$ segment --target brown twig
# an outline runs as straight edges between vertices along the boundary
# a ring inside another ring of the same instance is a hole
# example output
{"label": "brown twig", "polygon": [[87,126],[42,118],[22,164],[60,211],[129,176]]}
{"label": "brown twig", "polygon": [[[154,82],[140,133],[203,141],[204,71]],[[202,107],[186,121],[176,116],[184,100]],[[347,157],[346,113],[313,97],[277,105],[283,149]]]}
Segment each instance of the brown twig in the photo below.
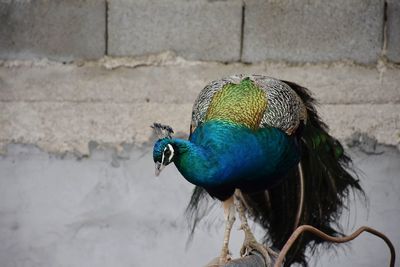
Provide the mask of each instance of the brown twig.
{"label": "brown twig", "polygon": [[342,243],[350,241],[358,237],[361,233],[365,231],[377,236],[384,240],[388,246],[390,250],[391,255],[390,262],[390,267],[394,267],[395,261],[395,250],[393,245],[389,239],[382,233],[376,230],[366,226],[361,227],[349,236],[337,237],[333,237],[326,234],[312,226],[308,225],[302,225],[297,228],[292,234],[280,252],[278,257],[275,263],[274,267],[281,267],[284,259],[287,253],[293,244],[302,233],[307,231],[320,237],[328,241],[338,243]]}
{"label": "brown twig", "polygon": [[[309,225],[302,225],[297,228],[292,234],[280,252],[278,257],[275,262],[274,267],[282,267],[284,259],[291,247],[301,234],[305,232],[309,232],[318,236],[323,239],[327,241],[338,243],[343,243],[348,242],[356,238],[363,232],[368,232],[383,239],[389,248],[391,256],[390,259],[390,267],[394,267],[395,261],[395,251],[394,247],[389,238],[382,233],[372,228],[366,226],[362,226],[350,235],[349,236],[337,237],[330,236],[321,231],[314,227]],[[248,266],[271,267],[265,265],[265,261],[260,254],[253,250],[250,255],[239,259],[235,259],[222,266],[218,264],[219,257],[215,259],[205,267],[243,267]]]}

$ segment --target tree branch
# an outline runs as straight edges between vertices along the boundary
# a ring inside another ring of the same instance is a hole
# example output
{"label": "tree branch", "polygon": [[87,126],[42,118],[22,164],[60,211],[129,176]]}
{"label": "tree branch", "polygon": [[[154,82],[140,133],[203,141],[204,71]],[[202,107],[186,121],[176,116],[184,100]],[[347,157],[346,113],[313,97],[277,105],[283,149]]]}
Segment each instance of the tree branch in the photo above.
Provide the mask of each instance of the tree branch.
{"label": "tree branch", "polygon": [[342,243],[348,242],[356,238],[363,232],[368,232],[372,234],[381,238],[387,245],[390,251],[390,261],[389,266],[394,267],[395,261],[395,250],[393,245],[389,238],[382,233],[372,228],[366,226],[362,226],[350,235],[341,237],[336,237],[330,236],[310,225],[302,225],[297,228],[292,234],[282,249],[274,266],[275,267],[282,267],[284,259],[287,253],[293,244],[302,233],[307,231],[329,242]]}
{"label": "tree branch", "polygon": [[337,237],[330,236],[315,228],[309,225],[302,225],[297,228],[292,234],[280,252],[278,258],[272,258],[272,264],[268,266],[267,265],[262,255],[254,250],[250,252],[250,255],[242,258],[232,260],[227,263],[223,265],[219,265],[219,258],[216,258],[206,265],[205,267],[246,267],[250,266],[255,267],[280,267],[283,266],[284,259],[287,253],[290,249],[293,244],[302,233],[307,231],[313,234],[318,236],[323,239],[330,242],[340,243],[344,243],[352,240],[356,238],[363,232],[368,232],[372,234],[381,238],[386,243],[389,248],[390,252],[390,261],[389,266],[394,267],[395,263],[395,250],[393,245],[389,238],[382,233],[372,228],[366,226],[362,226],[350,235],[347,236]]}

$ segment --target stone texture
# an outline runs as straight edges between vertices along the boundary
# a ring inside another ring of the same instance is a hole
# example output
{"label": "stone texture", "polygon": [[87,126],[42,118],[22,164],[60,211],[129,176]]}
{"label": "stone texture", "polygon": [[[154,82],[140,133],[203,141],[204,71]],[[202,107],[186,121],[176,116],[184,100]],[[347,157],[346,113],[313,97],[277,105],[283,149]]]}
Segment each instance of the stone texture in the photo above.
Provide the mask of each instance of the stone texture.
{"label": "stone texture", "polygon": [[132,143],[139,145],[149,141],[152,134],[151,125],[155,122],[161,122],[169,124],[174,128],[175,132],[188,132],[189,127],[192,104],[174,104],[162,105],[155,103],[93,103],[89,102],[73,103],[67,101],[55,102],[0,102],[0,123],[2,130],[0,134],[0,142],[12,143],[35,144],[47,151],[58,152],[70,151],[85,155],[89,153],[89,142],[93,141],[110,146],[118,146],[123,143]]}
{"label": "stone texture", "polygon": [[151,136],[150,125],[154,122],[161,122],[171,125],[176,132],[188,134],[192,104],[201,89],[212,80],[236,73],[259,73],[296,82],[309,88],[321,104],[320,113],[330,126],[333,134],[343,139],[350,138],[354,132],[367,133],[381,143],[395,145],[400,144],[400,69],[389,67],[381,74],[374,68],[342,64],[324,65],[290,66],[282,64],[265,63],[249,65],[244,64],[198,63],[177,61],[166,63],[162,66],[153,66],[133,68],[119,68],[108,70],[95,63],[89,63],[83,66],[55,64],[34,67],[26,66],[0,67],[0,146],[12,143],[34,144],[47,151],[59,152],[74,151],[84,154],[89,154],[88,144],[92,141],[112,146],[118,146],[122,143],[142,144],[148,142]]}
{"label": "stone texture", "polygon": [[389,0],[387,8],[387,55],[388,59],[395,62],[400,63],[400,0]]}
{"label": "stone texture", "polygon": [[[50,102],[71,102],[146,103],[182,104],[192,103],[201,89],[210,81],[233,74],[244,73],[262,74],[277,78],[296,82],[310,89],[321,104],[378,104],[395,103],[400,104],[400,69],[388,67],[381,73],[375,68],[349,64],[340,64],[292,65],[272,63],[263,63],[250,65],[237,63],[233,64],[180,62],[171,61],[162,66],[152,66],[132,68],[120,67],[113,70],[108,70],[102,67],[109,64],[103,61],[99,64],[88,63],[83,66],[56,64],[34,67],[15,64],[15,67],[0,67],[0,101]],[[130,65],[129,61],[121,60],[122,64]]]}
{"label": "stone texture", "polygon": [[150,0],[112,0],[109,4],[109,24],[108,31],[109,41],[108,46],[110,55],[121,56],[138,55],[156,53],[167,50],[171,50],[189,59],[225,61],[238,61],[240,57],[240,49],[242,6],[242,2],[238,0],[228,1],[194,1],[172,0],[160,1]]}
{"label": "stone texture", "polygon": [[249,62],[259,61],[264,59],[303,62],[333,61],[347,59],[362,63],[372,63],[376,62],[381,52],[383,36],[383,24],[384,4],[383,0],[343,0],[333,1],[325,0],[313,1],[303,0],[299,1],[293,0],[246,0],[243,49],[243,60]]}
{"label": "stone texture", "polygon": [[[171,125],[176,132],[188,134],[192,104],[164,104],[150,103],[146,104],[132,103],[117,104],[113,103],[75,103],[39,102],[33,103],[19,102],[3,103],[0,106],[1,113],[0,122],[1,127],[0,140],[3,144],[12,143],[35,144],[45,150],[54,152],[75,151],[81,154],[88,154],[89,150],[88,143],[92,141],[112,146],[118,146],[123,143],[134,143],[139,145],[149,141],[152,133],[150,126],[153,122],[161,122]],[[331,128],[331,133],[342,140],[350,137],[354,132],[362,132],[374,137],[381,143],[396,145],[400,144],[400,104],[386,104],[370,105],[322,105],[319,109],[323,118]]]}
{"label": "stone texture", "polygon": [[395,146],[400,144],[400,104],[361,104],[345,105],[337,104],[333,105],[330,104],[326,105],[321,105],[318,110],[322,118],[329,126],[331,134],[336,137],[342,140],[350,138],[355,133],[360,132],[365,133],[369,136],[376,138],[378,142]]}
{"label": "stone texture", "polygon": [[74,0],[68,1],[56,0],[52,1],[42,0],[36,1],[0,1],[0,59],[26,59],[47,57],[54,60],[65,61],[69,61],[78,58],[85,58],[90,59],[103,57],[105,49],[105,0]]}

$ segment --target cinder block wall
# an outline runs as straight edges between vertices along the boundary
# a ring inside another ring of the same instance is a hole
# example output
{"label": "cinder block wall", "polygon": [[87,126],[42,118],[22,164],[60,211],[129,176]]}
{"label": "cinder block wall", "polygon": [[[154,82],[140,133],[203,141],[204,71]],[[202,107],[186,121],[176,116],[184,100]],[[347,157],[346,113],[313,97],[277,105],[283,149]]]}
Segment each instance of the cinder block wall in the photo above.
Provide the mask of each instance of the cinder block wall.
{"label": "cinder block wall", "polygon": [[[0,0],[0,241],[0,267],[31,266],[51,267],[110,266],[199,266],[217,255],[222,241],[222,224],[212,224],[215,228],[200,227],[191,247],[185,249],[187,234],[182,214],[192,189],[173,166],[167,167],[160,178],[155,180],[151,149],[152,137],[151,123],[155,121],[170,124],[180,137],[188,133],[192,104],[199,91],[212,80],[237,73],[258,73],[296,82],[310,89],[320,104],[318,110],[322,118],[330,127],[330,133],[356,149],[351,150],[356,167],[360,169],[360,179],[370,201],[369,213],[362,205],[351,206],[349,216],[343,218],[345,232],[350,234],[357,226],[368,225],[382,231],[392,239],[398,251],[400,247],[399,219],[400,165],[400,68],[394,64],[376,64],[380,58],[400,63],[400,0],[146,0]],[[388,249],[375,238],[364,235],[351,243],[351,250],[339,250],[313,258],[309,266],[387,266]],[[162,52],[170,49],[188,61],[173,57],[170,52],[150,57],[125,58]],[[239,234],[232,242],[231,252],[238,253],[243,237]],[[320,62],[351,60],[361,64],[338,62],[330,64]],[[313,62],[317,64],[293,64],[289,62]],[[222,211],[216,211],[215,218],[222,218]],[[36,61],[42,58],[60,62]],[[262,61],[285,61],[290,63],[268,62]],[[235,62],[249,62],[254,64],[240,64]]]}
{"label": "cinder block wall", "polygon": [[232,0],[226,1],[188,0],[71,0],[67,1],[57,0],[18,1],[4,0],[0,2],[0,59],[24,59],[47,58],[58,61],[72,61],[78,59],[98,59],[105,55],[116,56],[137,56],[172,50],[185,58],[193,60],[232,62],[255,62],[265,60],[281,60],[291,62],[318,62],[348,60],[366,64],[375,64],[381,55],[386,55],[388,60],[400,63],[400,1],[394,0],[261,0]]}

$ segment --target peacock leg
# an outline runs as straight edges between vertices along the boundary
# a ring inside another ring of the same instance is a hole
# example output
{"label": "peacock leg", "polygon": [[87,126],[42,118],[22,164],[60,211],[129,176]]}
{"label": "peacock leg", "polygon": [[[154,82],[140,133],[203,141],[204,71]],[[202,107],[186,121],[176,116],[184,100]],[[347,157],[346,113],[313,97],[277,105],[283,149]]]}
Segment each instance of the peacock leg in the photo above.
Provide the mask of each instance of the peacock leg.
{"label": "peacock leg", "polygon": [[272,266],[272,260],[271,256],[275,258],[278,256],[278,253],[269,248],[264,246],[257,241],[249,226],[246,216],[243,201],[243,196],[238,188],[235,192],[235,202],[234,200],[235,205],[240,217],[241,223],[240,229],[244,231],[245,237],[242,247],[239,254],[243,257],[249,254],[251,250],[255,250],[262,254],[265,258],[266,266]]}
{"label": "peacock leg", "polygon": [[223,202],[224,213],[225,221],[225,229],[224,234],[223,245],[220,257],[220,261],[219,259],[221,265],[226,263],[226,262],[230,260],[229,245],[229,243],[230,233],[235,220],[234,196],[233,196]]}

